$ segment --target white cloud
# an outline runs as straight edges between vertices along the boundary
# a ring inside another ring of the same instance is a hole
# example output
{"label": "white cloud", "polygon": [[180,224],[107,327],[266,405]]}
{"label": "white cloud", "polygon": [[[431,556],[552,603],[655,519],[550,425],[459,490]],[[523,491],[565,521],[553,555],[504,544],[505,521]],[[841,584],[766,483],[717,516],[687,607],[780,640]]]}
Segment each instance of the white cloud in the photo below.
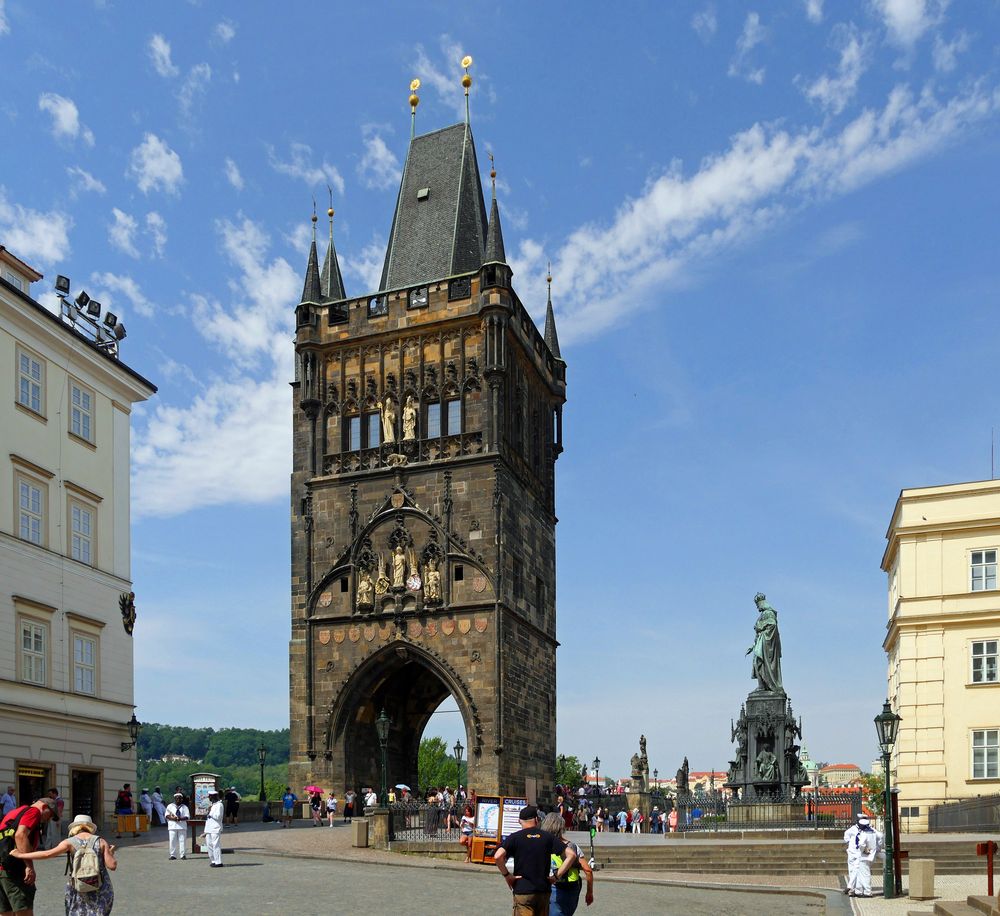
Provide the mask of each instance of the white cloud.
{"label": "white cloud", "polygon": [[94,192],[100,194],[106,193],[106,186],[97,178],[77,165],[72,167],[67,167],[66,172],[74,182],[70,193],[74,197],[83,192]]}
{"label": "white cloud", "polygon": [[94,136],[91,130],[81,123],[77,106],[72,100],[54,93],[42,93],[39,97],[38,104],[39,110],[44,111],[52,117],[52,134],[57,139],[66,139],[73,140],[79,137],[89,146],[94,146]]}
{"label": "white cloud", "polygon": [[35,259],[41,263],[61,261],[70,253],[69,232],[73,225],[72,218],[67,214],[57,210],[42,212],[8,202],[6,188],[0,185],[0,237],[7,248],[15,255],[29,262]]}
{"label": "white cloud", "polygon": [[703,42],[709,42],[717,31],[718,23],[716,12],[714,6],[710,4],[703,9],[692,16],[691,23],[692,28]]}
{"label": "white cloud", "polygon": [[[414,76],[421,78],[422,90],[431,87],[438,93],[442,101],[451,108],[459,119],[465,119],[465,105],[464,90],[461,84],[462,69],[460,63],[465,53],[458,44],[453,41],[449,35],[445,34],[440,37],[441,54],[446,63],[443,67],[432,61],[422,45],[417,43],[415,57],[412,64]],[[474,85],[486,82],[485,74],[473,72]]]}
{"label": "white cloud", "polygon": [[135,179],[140,190],[147,195],[150,190],[159,189],[176,195],[183,180],[183,170],[180,156],[155,134],[146,133],[142,143],[132,151],[127,176]]}
{"label": "white cloud", "polygon": [[164,252],[167,239],[167,225],[165,220],[157,211],[151,211],[145,216],[146,233],[151,239],[154,253],[156,257],[162,257]]}
{"label": "white cloud", "polygon": [[872,0],[875,10],[881,17],[891,39],[898,45],[907,49],[911,48],[927,31],[941,22],[949,0]]}
{"label": "white cloud", "polygon": [[950,72],[956,67],[958,55],[968,50],[971,40],[970,35],[962,30],[951,42],[945,42],[939,34],[935,36],[932,54],[933,63],[936,70],[943,72]]}
{"label": "white cloud", "polygon": [[233,188],[239,191],[243,190],[245,185],[244,180],[238,166],[233,159],[227,157],[224,164],[225,176]]}
{"label": "white cloud", "polygon": [[[109,308],[114,307],[116,294],[122,294],[129,302],[137,313],[146,317],[152,317],[156,311],[156,307],[142,292],[135,280],[130,275],[118,275],[108,272],[91,274],[91,284],[97,288],[93,296]],[[123,317],[119,305],[119,318]]]}
{"label": "white cloud", "polygon": [[117,208],[112,209],[113,222],[108,229],[108,236],[110,244],[115,248],[133,258],[140,258],[140,253],[135,243],[135,238],[138,226],[136,219],[129,214]]}
{"label": "white cloud", "polygon": [[222,44],[227,44],[235,37],[236,31],[235,25],[229,19],[218,22],[214,29],[214,35],[218,42]]}
{"label": "white cloud", "polygon": [[5,0],[0,0],[0,36],[9,34],[10,28],[6,17]]}
{"label": "white cloud", "polygon": [[[211,345],[219,346],[230,359],[220,364],[223,374],[200,373],[201,390],[190,404],[176,407],[159,398],[146,424],[135,431],[133,507],[137,515],[177,515],[196,508],[233,502],[234,492],[242,502],[255,503],[277,499],[286,493],[291,461],[291,412],[287,386],[292,374],[291,338],[301,276],[281,257],[268,260],[270,240],[261,227],[241,215],[236,222],[220,221],[217,225],[225,254],[236,275],[230,279],[235,301],[226,307],[203,296],[192,296],[197,329]],[[216,459],[227,454],[225,463]]]}
{"label": "white cloud", "polygon": [[179,76],[179,68],[171,61],[171,47],[168,41],[161,34],[154,34],[150,39],[147,47],[150,58],[156,71],[160,76],[170,78]]}
{"label": "white cloud", "polygon": [[859,33],[855,25],[841,25],[835,27],[832,33],[833,42],[840,47],[840,57],[836,74],[832,76],[822,76],[804,90],[806,96],[834,114],[838,114],[844,109],[855,93],[861,76],[867,68],[870,52],[870,40],[868,35]]}
{"label": "white cloud", "polygon": [[[664,298],[664,290],[684,279],[685,269],[751,237],[791,211],[848,192],[953,143],[978,123],[1000,112],[1000,90],[977,85],[942,102],[927,88],[916,96],[906,85],[893,89],[881,110],[866,109],[838,131],[828,127],[806,127],[796,131],[758,123],[733,137],[727,150],[706,158],[692,175],[684,176],[678,166],[650,182],[638,197],[626,201],[608,224],[586,224],[572,233],[553,257],[553,274],[560,278],[560,302],[571,303],[560,315],[560,337],[569,341],[594,334],[619,318],[626,306],[651,307]],[[541,244],[528,238],[511,264],[522,281],[522,300],[543,303],[545,256]]]}
{"label": "white cloud", "polygon": [[182,115],[189,118],[195,103],[205,92],[212,75],[211,67],[206,63],[201,63],[192,67],[179,89],[177,95]]}
{"label": "white cloud", "polygon": [[749,60],[752,50],[766,38],[767,30],[761,25],[758,13],[751,11],[747,15],[741,35],[737,42],[736,51],[728,70],[728,75],[735,77],[740,77],[758,85],[763,83],[765,72],[765,67],[754,67]]}
{"label": "white cloud", "polygon": [[267,148],[270,165],[275,171],[303,181],[312,188],[330,185],[342,195],[345,187],[343,179],[336,167],[324,160],[321,166],[312,165],[312,150],[309,145],[302,143],[292,143],[289,150],[290,154],[288,161],[279,159],[272,147]]}
{"label": "white cloud", "polygon": [[364,141],[364,153],[358,165],[358,173],[366,187],[384,190],[398,184],[401,173],[400,163],[395,155],[388,147],[379,132],[378,126],[366,125],[362,130]]}
{"label": "white cloud", "polygon": [[312,237],[312,231],[311,226],[303,222],[304,223],[297,223],[290,232],[285,235],[286,240],[299,254],[306,256],[309,250]]}
{"label": "white cloud", "polygon": [[819,23],[823,20],[823,6],[824,0],[805,0],[805,5],[806,15],[810,22]]}
{"label": "white cloud", "polygon": [[341,256],[341,262],[344,272],[360,279],[364,292],[372,292],[378,289],[385,257],[386,247],[386,241],[378,236],[374,236],[370,242],[356,255]]}

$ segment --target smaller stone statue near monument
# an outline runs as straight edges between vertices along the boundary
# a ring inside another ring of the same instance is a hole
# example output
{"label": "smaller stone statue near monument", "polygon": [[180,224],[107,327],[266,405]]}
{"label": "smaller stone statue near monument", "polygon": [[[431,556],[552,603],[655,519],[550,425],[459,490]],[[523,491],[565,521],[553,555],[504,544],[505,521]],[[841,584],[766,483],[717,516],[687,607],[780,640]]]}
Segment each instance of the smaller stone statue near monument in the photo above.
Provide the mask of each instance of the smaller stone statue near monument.
{"label": "smaller stone statue near monument", "polygon": [[417,415],[417,404],[412,395],[408,395],[402,413],[403,435],[403,440],[407,441],[416,439]]}
{"label": "smaller stone statue near monument", "polygon": [[372,581],[371,574],[367,569],[362,569],[357,588],[357,602],[359,606],[370,606],[373,602],[374,585]]}
{"label": "smaller stone statue near monument", "polygon": [[759,781],[769,783],[777,782],[779,778],[777,759],[773,753],[765,748],[758,752],[756,759],[756,776]]}
{"label": "smaller stone statue near monument", "polygon": [[406,560],[404,548],[398,545],[393,551],[392,560],[392,586],[395,588],[401,588],[405,587],[406,572]]}
{"label": "smaller stone statue near monument", "polygon": [[781,669],[781,649],[776,610],[766,600],[764,593],[757,593],[754,600],[758,610],[758,618],[755,624],[755,642],[747,651],[747,655],[752,655],[752,676],[758,680],[759,689],[774,692],[783,692]]}
{"label": "smaller stone statue near monument", "polygon": [[424,573],[424,595],[426,600],[431,601],[436,601],[441,599],[441,575],[438,569],[438,563],[436,559],[432,558],[426,562]]}
{"label": "smaller stone statue near monument", "polygon": [[676,790],[679,795],[689,793],[689,767],[688,758],[685,756],[682,767],[677,770],[676,777]]}
{"label": "smaller stone statue near monument", "polygon": [[381,412],[382,430],[382,436],[384,444],[391,444],[395,443],[396,411],[394,401],[390,396],[376,403]]}

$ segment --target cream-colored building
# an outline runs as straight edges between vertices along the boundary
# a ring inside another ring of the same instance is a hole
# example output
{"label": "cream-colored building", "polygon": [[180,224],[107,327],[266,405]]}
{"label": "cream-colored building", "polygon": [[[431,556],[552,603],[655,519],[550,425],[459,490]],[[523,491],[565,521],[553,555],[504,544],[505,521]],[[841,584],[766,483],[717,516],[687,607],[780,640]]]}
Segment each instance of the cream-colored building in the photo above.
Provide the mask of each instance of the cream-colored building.
{"label": "cream-colored building", "polygon": [[133,709],[133,649],[118,600],[130,592],[130,406],[153,395],[156,387],[118,360],[113,346],[101,346],[37,303],[30,289],[42,276],[0,245],[0,736],[0,791],[15,785],[18,802],[30,801],[55,785],[66,799],[67,811],[107,819],[121,784],[135,781],[135,750],[121,751]]}
{"label": "cream-colored building", "polygon": [[888,574],[888,626],[884,646],[888,656],[888,694],[893,710],[902,717],[892,768],[893,779],[900,789],[899,803],[914,830],[926,830],[928,805],[1000,791],[1000,677],[997,670],[1000,641],[1000,596],[997,573],[1000,544],[1000,481],[991,480],[901,491],[888,530],[882,569]]}

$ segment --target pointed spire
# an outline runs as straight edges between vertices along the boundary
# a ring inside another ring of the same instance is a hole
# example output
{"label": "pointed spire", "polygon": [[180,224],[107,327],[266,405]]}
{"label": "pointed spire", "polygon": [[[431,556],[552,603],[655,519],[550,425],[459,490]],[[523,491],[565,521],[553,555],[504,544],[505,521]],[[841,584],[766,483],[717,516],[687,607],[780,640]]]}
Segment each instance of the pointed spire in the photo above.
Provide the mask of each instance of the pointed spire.
{"label": "pointed spire", "polygon": [[548,296],[544,334],[544,340],[554,358],[561,360],[561,355],[556,328],[551,295],[551,286],[552,280],[550,263],[546,279],[548,287]]}
{"label": "pointed spire", "polygon": [[326,301],[337,301],[347,298],[333,238],[333,224],[334,210],[332,204],[332,190],[328,185],[328,191],[330,198],[330,205],[328,209],[329,227],[329,242],[321,275],[321,294]]}
{"label": "pointed spire", "polygon": [[312,236],[301,303],[321,304],[322,293],[321,288],[316,240],[316,225],[317,219],[314,200],[312,220],[313,225]]}
{"label": "pointed spire", "polygon": [[492,202],[488,225],[485,249],[484,264],[493,262],[506,263],[505,252],[496,193],[496,173],[493,154],[488,153],[491,164]]}

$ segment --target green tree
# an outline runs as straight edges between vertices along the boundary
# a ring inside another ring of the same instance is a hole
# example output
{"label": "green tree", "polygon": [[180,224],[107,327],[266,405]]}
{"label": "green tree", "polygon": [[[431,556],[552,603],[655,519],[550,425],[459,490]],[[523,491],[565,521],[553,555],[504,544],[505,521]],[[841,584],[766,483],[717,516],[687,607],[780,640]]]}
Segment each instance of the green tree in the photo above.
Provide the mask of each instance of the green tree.
{"label": "green tree", "polygon": [[454,756],[449,753],[444,739],[439,737],[421,739],[418,754],[418,783],[421,790],[431,787],[455,786],[458,781],[458,762]]}
{"label": "green tree", "polygon": [[864,795],[864,802],[879,818],[885,814],[885,786],[883,774],[863,774],[860,778]]}
{"label": "green tree", "polygon": [[576,756],[570,755],[561,755],[557,758],[555,767],[556,775],[556,783],[565,786],[575,787],[581,784],[581,777],[583,765]]}

